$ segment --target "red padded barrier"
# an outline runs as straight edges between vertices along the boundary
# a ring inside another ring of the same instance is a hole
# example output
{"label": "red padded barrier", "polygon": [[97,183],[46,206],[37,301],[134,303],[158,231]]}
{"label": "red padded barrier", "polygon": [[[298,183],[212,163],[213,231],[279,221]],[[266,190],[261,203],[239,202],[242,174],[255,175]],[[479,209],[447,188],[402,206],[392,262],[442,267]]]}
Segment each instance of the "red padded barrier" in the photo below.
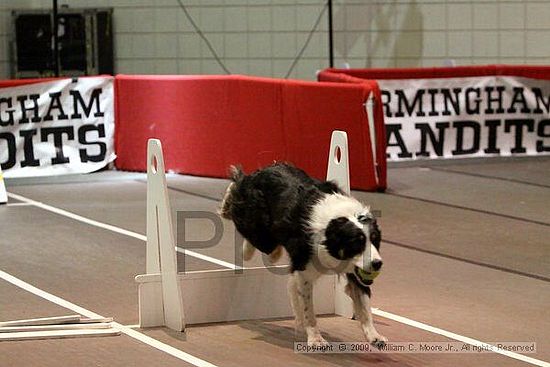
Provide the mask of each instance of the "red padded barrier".
{"label": "red padded barrier", "polygon": [[56,78],[37,78],[33,79],[24,79],[0,80],[0,88],[14,87],[22,85],[32,84],[49,81],[54,79]]}
{"label": "red padded barrier", "polygon": [[[522,65],[484,65],[480,66],[433,67],[429,68],[395,68],[349,69],[337,69],[331,68],[321,71],[318,76],[319,80],[330,81],[353,82],[354,78],[375,80],[390,79],[416,79],[439,78],[449,78],[466,77],[506,75],[546,80],[550,80],[550,66]],[[347,80],[345,76],[353,78]],[[337,77],[338,73],[341,77]]]}
{"label": "red padded barrier", "polygon": [[[375,181],[375,167],[371,151],[369,127],[364,103],[370,93],[380,94],[376,83],[354,84],[305,82],[238,76],[130,76],[120,75],[115,78],[116,124],[115,147],[117,154],[116,167],[120,169],[145,171],[146,139],[154,137],[162,140],[167,169],[180,173],[214,177],[226,177],[229,164],[240,164],[248,172],[278,160],[289,161],[304,169],[314,177],[325,178],[331,132],[336,129],[347,131],[350,145],[351,185],[354,189],[371,190],[384,190],[386,184],[385,139],[377,138],[382,154],[378,154],[379,182]],[[376,137],[385,137],[382,110],[375,112]]]}

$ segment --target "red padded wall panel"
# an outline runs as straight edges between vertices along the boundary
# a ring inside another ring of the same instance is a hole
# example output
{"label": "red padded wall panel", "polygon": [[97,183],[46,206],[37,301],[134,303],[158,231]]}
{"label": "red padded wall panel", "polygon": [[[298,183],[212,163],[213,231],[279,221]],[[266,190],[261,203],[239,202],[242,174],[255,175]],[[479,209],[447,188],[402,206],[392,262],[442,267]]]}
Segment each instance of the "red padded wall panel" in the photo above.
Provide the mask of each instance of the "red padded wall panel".
{"label": "red padded wall panel", "polygon": [[[162,139],[167,169],[180,173],[214,177],[226,177],[229,164],[240,164],[248,172],[271,163],[275,160],[290,161],[318,178],[325,177],[331,131],[337,129],[347,130],[350,142],[351,184],[356,189],[373,190],[385,188],[385,162],[384,179],[377,183],[374,179],[374,168],[370,148],[368,120],[363,105],[367,95],[375,90],[368,85],[336,84],[305,82],[238,76],[116,76],[116,150],[118,157],[115,165],[121,169],[145,171],[146,139],[153,137]],[[383,127],[383,121],[378,121],[377,125]]]}

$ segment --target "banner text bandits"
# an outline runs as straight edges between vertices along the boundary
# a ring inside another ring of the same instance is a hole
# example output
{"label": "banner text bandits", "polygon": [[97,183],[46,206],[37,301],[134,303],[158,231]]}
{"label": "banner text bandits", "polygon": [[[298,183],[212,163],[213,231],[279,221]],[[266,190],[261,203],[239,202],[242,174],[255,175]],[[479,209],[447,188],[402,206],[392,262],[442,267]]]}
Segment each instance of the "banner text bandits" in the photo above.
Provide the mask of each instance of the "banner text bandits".
{"label": "banner text bandits", "polygon": [[[480,151],[483,135],[486,139],[483,149],[484,154],[501,154],[498,139],[503,133],[498,131],[504,127],[504,133],[513,135],[513,145],[510,150],[511,154],[525,153],[524,134],[536,134],[536,152],[550,152],[550,143],[543,138],[550,138],[550,96],[545,96],[540,88],[513,87],[510,91],[504,86],[487,86],[483,87],[451,88],[417,88],[413,95],[402,89],[382,90],[382,100],[386,119],[406,118],[407,123],[414,118],[414,129],[420,134],[420,151],[414,152],[417,157],[429,157],[432,151],[438,157],[444,156],[445,133],[450,128],[455,129],[456,139],[454,143],[454,149],[450,152],[453,156],[472,155]],[[412,158],[413,154],[402,135],[402,123],[390,123],[386,123],[388,148],[393,147],[398,149],[397,158]],[[472,118],[453,121],[440,121],[430,124],[421,118],[428,118],[432,121],[439,116],[456,117],[465,114]],[[487,115],[507,114],[541,115],[541,119],[527,117],[521,118],[506,118],[506,115],[501,118],[487,118]],[[465,131],[471,136],[471,140],[465,141]],[[485,121],[477,121],[483,115]],[[502,98],[507,93],[510,98]],[[428,148],[428,140],[432,147]],[[482,134],[482,129],[487,130]]]}
{"label": "banner text bandits", "polygon": [[[40,161],[35,158],[33,139],[34,135],[40,135],[40,142],[47,142],[52,135],[55,148],[56,156],[51,158],[51,165],[70,163],[70,159],[63,154],[63,140],[65,136],[68,141],[74,141],[76,136],[80,144],[84,146],[95,145],[99,146],[99,154],[89,155],[86,149],[79,149],[80,158],[81,162],[100,162],[104,160],[108,149],[104,142],[88,140],[87,133],[95,131],[98,138],[105,138],[105,127],[103,123],[96,124],[86,124],[79,126],[75,135],[75,126],[71,125],[52,127],[37,128],[39,123],[47,121],[57,121],[78,119],[87,118],[91,115],[95,118],[104,116],[100,103],[101,88],[97,88],[92,91],[90,99],[86,102],[79,90],[70,90],[69,94],[72,99],[72,109],[63,108],[62,98],[67,98],[60,92],[48,93],[49,101],[47,111],[44,115],[40,117],[38,100],[41,96],[39,94],[19,95],[15,97],[0,98],[0,127],[12,126],[16,124],[23,125],[29,124],[29,129],[19,129],[19,138],[23,138],[24,150],[24,159],[20,163],[21,167],[27,167],[40,166]],[[0,138],[7,142],[8,152],[8,160],[1,163],[1,169],[8,170],[16,165],[17,136],[10,132],[0,132]]]}

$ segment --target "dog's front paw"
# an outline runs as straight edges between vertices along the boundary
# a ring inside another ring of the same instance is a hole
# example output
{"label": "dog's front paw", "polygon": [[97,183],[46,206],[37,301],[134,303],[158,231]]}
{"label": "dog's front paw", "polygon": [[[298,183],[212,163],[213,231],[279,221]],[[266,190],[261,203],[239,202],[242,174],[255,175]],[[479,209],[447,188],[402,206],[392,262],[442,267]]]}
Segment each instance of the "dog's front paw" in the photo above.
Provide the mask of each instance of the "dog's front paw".
{"label": "dog's front paw", "polygon": [[367,341],[373,346],[380,350],[381,349],[385,346],[388,339],[385,337],[377,333],[373,333],[367,337]]}
{"label": "dog's front paw", "polygon": [[328,345],[328,343],[320,334],[309,337],[307,342],[309,347],[324,347]]}

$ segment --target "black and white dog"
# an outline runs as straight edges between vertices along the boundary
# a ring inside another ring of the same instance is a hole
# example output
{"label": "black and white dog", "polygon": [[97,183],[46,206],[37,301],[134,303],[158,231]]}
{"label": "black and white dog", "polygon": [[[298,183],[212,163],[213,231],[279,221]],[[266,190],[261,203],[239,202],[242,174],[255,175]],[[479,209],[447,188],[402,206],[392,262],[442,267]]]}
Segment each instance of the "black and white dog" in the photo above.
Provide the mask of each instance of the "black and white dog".
{"label": "black and white dog", "polygon": [[370,210],[355,199],[347,195],[333,182],[313,179],[300,169],[284,163],[277,163],[246,176],[240,169],[232,167],[231,176],[232,182],[227,189],[221,209],[222,216],[233,221],[237,229],[245,239],[243,253],[245,260],[249,260],[257,249],[269,255],[273,263],[279,258],[284,247],[290,259],[291,271],[288,288],[291,302],[296,318],[296,328],[305,328],[309,344],[320,345],[326,343],[317,326],[312,297],[313,284],[322,274],[331,273],[345,274],[347,278],[346,293],[352,298],[355,317],[359,320],[367,341],[378,347],[382,347],[387,339],[379,334],[374,327],[370,306],[370,284],[382,265],[379,249],[381,237],[377,223]]}

